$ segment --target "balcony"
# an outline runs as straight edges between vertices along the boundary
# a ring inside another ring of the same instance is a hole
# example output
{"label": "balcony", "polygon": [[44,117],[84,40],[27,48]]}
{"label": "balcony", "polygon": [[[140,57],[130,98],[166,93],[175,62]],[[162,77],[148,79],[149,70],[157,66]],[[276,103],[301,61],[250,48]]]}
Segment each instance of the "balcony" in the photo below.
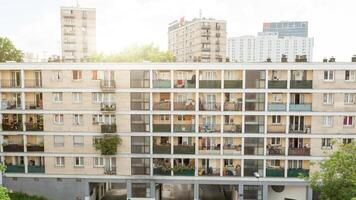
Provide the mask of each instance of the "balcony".
{"label": "balcony", "polygon": [[206,102],[204,103],[200,102],[199,106],[199,110],[202,111],[221,111],[221,103],[219,102]]}
{"label": "balcony", "polygon": [[42,110],[43,108],[43,103],[42,101],[38,102],[32,101],[26,101],[25,104],[25,108],[29,110]]}
{"label": "balcony", "polygon": [[183,166],[176,166],[173,168],[174,176],[194,176],[195,174],[195,169],[193,167]]}
{"label": "balcony", "polygon": [[278,145],[279,146],[275,145],[274,146],[270,145],[267,145],[267,155],[285,155],[285,147],[282,147]]}
{"label": "balcony", "polygon": [[101,133],[116,133],[117,129],[116,124],[105,124],[101,125]]}
{"label": "balcony", "polygon": [[9,173],[25,173],[25,166],[23,165],[6,165],[6,171],[4,172]]}
{"label": "balcony", "polygon": [[163,166],[156,166],[158,167],[154,167],[153,170],[153,175],[166,176],[170,176],[171,174],[171,170],[168,166],[167,168]]}
{"label": "balcony", "polygon": [[223,150],[223,154],[228,155],[241,155],[241,144],[224,144]]}
{"label": "balcony", "polygon": [[168,144],[154,144],[153,147],[153,153],[156,154],[171,154],[171,146],[168,142]]}
{"label": "balcony", "polygon": [[169,100],[168,99],[167,101],[153,102],[153,110],[170,110],[171,105],[170,107],[171,102]]}
{"label": "balcony", "polygon": [[171,88],[171,80],[153,80],[153,88]]}
{"label": "balcony", "polygon": [[199,83],[199,88],[213,89],[216,88],[220,89],[221,87],[221,80],[200,80]]}
{"label": "balcony", "polygon": [[290,88],[293,89],[312,89],[312,80],[291,80],[290,83]]}
{"label": "balcony", "polygon": [[241,124],[224,124],[224,127],[223,132],[226,133],[240,133],[242,132],[242,128]]}
{"label": "balcony", "polygon": [[282,168],[276,168],[268,167],[270,168],[266,168],[266,177],[284,177],[284,169]]}
{"label": "balcony", "polygon": [[44,145],[42,144],[28,144],[27,147],[27,152],[44,152]]}
{"label": "balcony", "polygon": [[24,152],[24,145],[22,144],[3,144],[3,151],[6,152]]}
{"label": "balcony", "polygon": [[5,131],[23,131],[23,127],[22,122],[15,122],[11,123],[3,123],[2,126],[2,130]]}
{"label": "balcony", "polygon": [[153,124],[153,132],[171,132],[171,124]]}
{"label": "balcony", "polygon": [[19,80],[7,79],[4,79],[0,80],[1,85],[0,86],[2,88],[20,88],[21,86],[21,81]]}
{"label": "balcony", "polygon": [[287,87],[287,80],[269,80],[268,83],[268,88],[271,89],[286,89]]}
{"label": "balcony", "polygon": [[287,176],[290,177],[301,177],[299,176],[308,177],[309,175],[309,169],[295,168],[290,168],[289,170],[288,168]]}
{"label": "balcony", "polygon": [[131,132],[148,132],[150,131],[149,124],[147,123],[136,123],[132,122],[131,125]]}
{"label": "balcony", "polygon": [[199,132],[204,133],[211,133],[215,132],[220,133],[221,129],[221,128],[220,124],[199,124]]}
{"label": "balcony", "polygon": [[305,148],[301,147],[303,148],[289,148],[288,151],[288,155],[291,156],[310,156],[310,148],[304,147]]}
{"label": "balcony", "polygon": [[264,133],[264,125],[262,124],[245,124],[245,133]]}
{"label": "balcony", "polygon": [[41,123],[26,122],[25,124],[26,126],[26,131],[42,131],[44,130],[43,126],[43,122]]}
{"label": "balcony", "polygon": [[21,108],[21,103],[19,102],[14,101],[10,101],[2,100],[1,103],[1,109],[8,110],[20,110]]}
{"label": "balcony", "polygon": [[25,79],[25,87],[28,88],[41,88],[42,86],[42,80],[38,79]]}
{"label": "balcony", "polygon": [[242,99],[238,99],[241,101],[235,102],[225,102],[224,105],[224,111],[242,111]]}
{"label": "balcony", "polygon": [[195,109],[195,101],[193,100],[188,100],[190,101],[182,102],[174,102],[174,110],[183,110],[194,111]]}
{"label": "balcony", "polygon": [[30,165],[28,167],[28,173],[45,173],[45,166]]}
{"label": "balcony", "polygon": [[229,89],[242,88],[242,80],[224,80],[224,87],[225,89]]}
{"label": "balcony", "polygon": [[269,103],[268,106],[268,111],[286,111],[286,104],[284,103]]}
{"label": "balcony", "polygon": [[289,110],[292,111],[311,111],[312,109],[312,105],[308,103],[309,104],[290,104],[289,106]]}
{"label": "balcony", "polygon": [[174,123],[174,132],[195,132],[195,124],[180,124]]}
{"label": "balcony", "polygon": [[100,84],[101,89],[106,90],[114,90],[116,88],[116,84],[114,80],[102,80],[101,79]]}
{"label": "balcony", "polygon": [[300,134],[304,133],[306,134],[311,132],[311,125],[306,125],[304,126],[295,124],[291,124],[289,128],[289,133],[295,133]]}
{"label": "balcony", "polygon": [[116,110],[116,103],[103,102],[100,107],[101,111],[108,112],[115,112]]}
{"label": "balcony", "polygon": [[194,79],[190,80],[176,80],[174,86],[174,88],[196,88],[196,80]]}
{"label": "balcony", "polygon": [[195,146],[193,145],[174,145],[174,154],[195,154]]}

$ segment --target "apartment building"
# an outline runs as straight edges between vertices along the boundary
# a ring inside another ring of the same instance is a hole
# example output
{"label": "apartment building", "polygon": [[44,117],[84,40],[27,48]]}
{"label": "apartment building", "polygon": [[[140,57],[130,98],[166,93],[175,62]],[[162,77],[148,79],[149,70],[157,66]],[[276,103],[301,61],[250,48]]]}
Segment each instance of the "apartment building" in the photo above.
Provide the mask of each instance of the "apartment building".
{"label": "apartment building", "polygon": [[217,20],[210,18],[195,18],[190,21],[181,18],[179,21],[177,20],[169,24],[168,33],[168,48],[173,54],[177,62],[226,62],[226,21],[222,20]]}
{"label": "apartment building", "polygon": [[278,33],[280,37],[292,36],[299,37],[308,37],[308,21],[282,21],[280,22],[267,22],[263,23],[263,32],[273,32]]}
{"label": "apartment building", "polygon": [[87,61],[88,57],[96,52],[96,8],[68,7],[61,7],[60,13],[61,27],[61,42],[62,60],[65,62],[80,62]]}
{"label": "apartment building", "polygon": [[[307,176],[319,169],[317,163],[344,143],[349,143],[356,138],[355,116],[356,112],[356,63],[335,63],[131,63],[6,63],[0,64],[0,97],[1,101],[0,120],[1,160],[7,167],[3,180],[4,185],[13,190],[19,190],[34,194],[40,194],[52,199],[81,199],[90,200],[99,199],[109,190],[125,198],[170,199],[219,199],[270,200],[281,199],[312,200],[313,192],[304,179],[298,178],[300,174]],[[117,153],[103,155],[103,149],[97,150],[94,146],[113,134],[120,136],[122,142],[117,148]],[[333,139],[340,143],[332,144]]]}

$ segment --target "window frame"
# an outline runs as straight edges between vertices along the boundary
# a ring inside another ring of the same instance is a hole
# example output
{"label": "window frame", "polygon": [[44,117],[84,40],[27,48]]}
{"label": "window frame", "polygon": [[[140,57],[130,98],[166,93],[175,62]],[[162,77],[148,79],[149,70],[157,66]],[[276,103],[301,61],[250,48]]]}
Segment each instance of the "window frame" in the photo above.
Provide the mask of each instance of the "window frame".
{"label": "window frame", "polygon": [[[61,156],[57,157],[55,157],[55,166],[58,167],[65,167],[65,157]],[[58,162],[59,161],[61,162]]]}
{"label": "window frame", "polygon": [[74,167],[84,167],[84,157],[74,157]]}
{"label": "window frame", "polygon": [[323,80],[326,82],[333,82],[335,79],[335,71],[333,70],[324,70],[323,75]]}

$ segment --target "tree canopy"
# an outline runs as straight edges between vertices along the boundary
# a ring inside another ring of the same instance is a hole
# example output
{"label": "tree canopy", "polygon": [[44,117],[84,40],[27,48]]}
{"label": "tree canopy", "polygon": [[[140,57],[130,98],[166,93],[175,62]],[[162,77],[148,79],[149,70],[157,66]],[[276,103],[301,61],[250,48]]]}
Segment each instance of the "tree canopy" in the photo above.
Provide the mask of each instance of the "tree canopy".
{"label": "tree canopy", "polygon": [[172,53],[168,51],[163,51],[159,49],[160,48],[152,44],[148,44],[142,45],[133,44],[122,51],[118,53],[114,54],[107,55],[105,54],[96,54],[92,56],[88,59],[92,62],[141,62],[145,61],[156,62],[170,62],[174,61],[174,57]]}
{"label": "tree canopy", "polygon": [[353,143],[342,145],[340,145],[340,149],[334,153],[328,158],[320,163],[320,171],[312,174],[310,178],[311,187],[316,191],[320,193],[321,199],[326,200],[341,200],[352,199],[356,197],[356,144],[354,141]]}
{"label": "tree canopy", "polygon": [[11,40],[5,37],[0,37],[0,62],[12,61],[21,62],[23,61],[23,55],[22,51],[16,48],[11,41]]}

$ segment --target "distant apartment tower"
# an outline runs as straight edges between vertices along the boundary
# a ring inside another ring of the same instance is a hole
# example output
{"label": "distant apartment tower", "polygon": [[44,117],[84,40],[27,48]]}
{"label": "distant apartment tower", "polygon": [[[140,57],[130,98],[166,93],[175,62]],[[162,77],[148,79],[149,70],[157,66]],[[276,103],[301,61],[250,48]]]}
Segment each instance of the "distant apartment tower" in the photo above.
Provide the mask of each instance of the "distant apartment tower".
{"label": "distant apartment tower", "polygon": [[293,36],[300,37],[308,37],[308,22],[306,21],[283,21],[279,22],[269,22],[263,23],[263,32],[274,32],[278,33],[279,37]]}
{"label": "distant apartment tower", "polygon": [[295,62],[295,56],[306,55],[307,59],[309,62],[313,60],[313,53],[314,39],[307,37],[297,37],[291,36],[279,37],[278,33],[274,32],[260,32],[257,37],[253,36],[249,36],[233,37],[228,39],[228,45],[227,54],[231,62],[264,62],[269,59],[273,62],[281,62],[282,54],[286,55],[287,61],[290,62]]}
{"label": "distant apartment tower", "polygon": [[168,46],[169,50],[173,53],[177,62],[226,62],[226,21],[222,20],[209,19],[203,18],[196,18],[190,21],[185,21],[183,17],[179,21],[175,21],[169,24],[168,33],[169,37]]}
{"label": "distant apartment tower", "polygon": [[95,8],[68,7],[61,7],[61,37],[62,59],[65,62],[82,62],[87,60],[89,56],[90,56],[96,52],[96,12]]}

